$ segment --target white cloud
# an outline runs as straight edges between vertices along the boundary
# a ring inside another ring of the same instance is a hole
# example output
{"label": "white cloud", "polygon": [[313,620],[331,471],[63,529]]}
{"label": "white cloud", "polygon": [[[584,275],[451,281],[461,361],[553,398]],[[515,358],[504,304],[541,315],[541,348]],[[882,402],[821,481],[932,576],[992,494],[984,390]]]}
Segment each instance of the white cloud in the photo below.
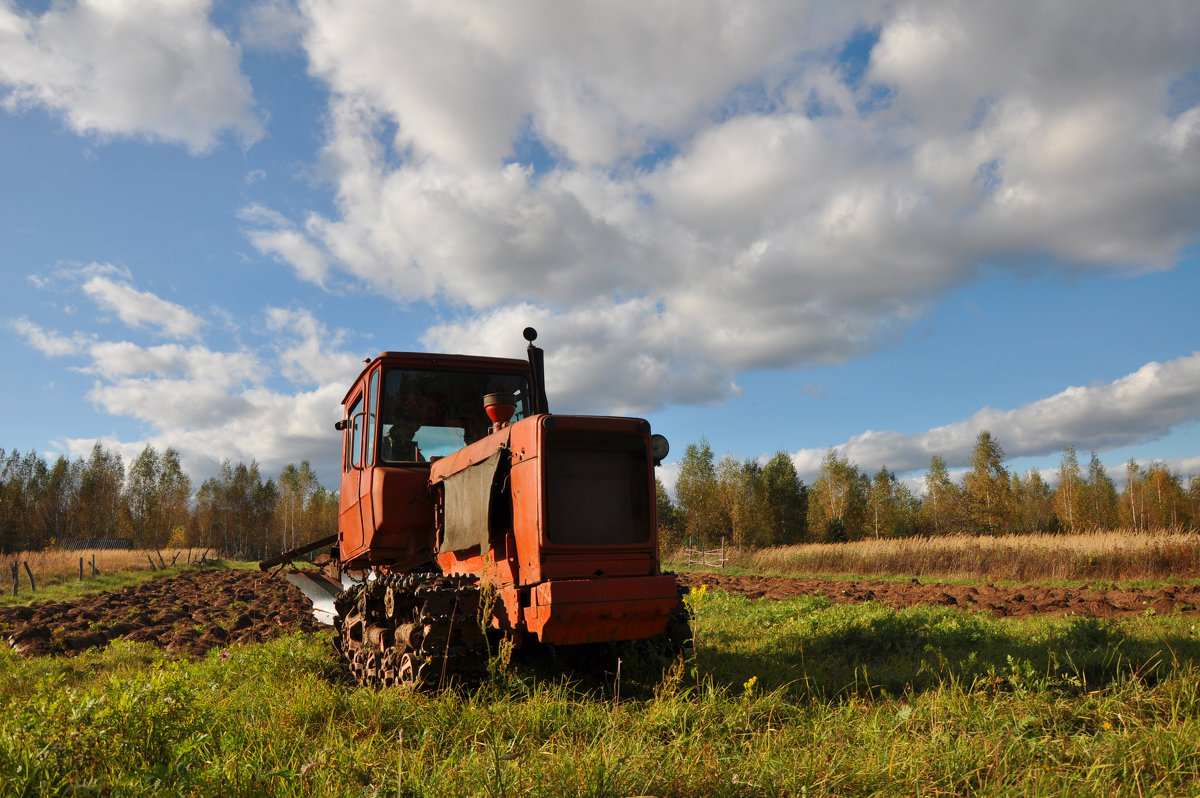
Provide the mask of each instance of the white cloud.
{"label": "white cloud", "polygon": [[[207,390],[193,382],[148,382],[98,386],[89,396],[106,410],[126,414],[144,421],[149,433],[138,441],[120,441],[116,437],[69,439],[63,443],[71,456],[87,456],[96,440],[121,452],[127,462],[148,444],[161,451],[170,446],[180,451],[184,470],[198,479],[215,473],[224,459],[246,462],[257,461],[265,478],[277,475],[285,465],[309,459],[323,484],[336,489],[339,473],[339,436],[332,424],[340,415],[340,401],[346,386],[326,385],[289,394],[262,388],[223,393]],[[146,401],[165,402],[162,412],[149,412]]]}
{"label": "white cloud", "polygon": [[[304,42],[314,72],[332,92],[322,165],[336,192],[337,211],[293,221],[265,208],[248,208],[249,235],[256,247],[292,265],[303,279],[327,286],[338,271],[403,303],[422,299],[454,310],[426,339],[479,345],[498,325],[553,318],[584,369],[558,354],[559,395],[576,396],[629,382],[632,357],[650,387],[626,392],[619,406],[644,411],[667,401],[716,401],[735,394],[736,375],[745,369],[837,362],[888,343],[947,288],[974,279],[980,264],[1038,261],[1070,269],[1169,268],[1200,229],[1200,108],[1168,110],[1166,96],[1171,83],[1196,68],[1200,25],[1187,0],[1157,5],[1153,13],[1121,3],[891,4],[695,3],[682,15],[675,4],[582,7],[532,1],[504,7],[489,4],[309,3]],[[862,30],[880,31],[860,81],[851,82],[838,53]],[[507,164],[523,147],[549,154]]]}
{"label": "white cloud", "polygon": [[196,380],[155,378],[123,378],[111,384],[97,383],[87,396],[96,406],[113,415],[139,419],[158,428],[176,431],[183,438],[212,427],[224,427],[252,411],[252,405],[243,394],[230,392],[217,385]]}
{"label": "white cloud", "polygon": [[99,307],[116,312],[123,323],[135,328],[150,324],[160,329],[162,333],[176,338],[195,337],[206,323],[203,319],[174,303],[162,299],[153,293],[139,290],[125,282],[119,282],[96,274],[85,281],[82,287],[84,291]]}
{"label": "white cloud", "polygon": [[286,52],[298,46],[305,27],[305,20],[293,3],[288,0],[258,0],[243,7],[240,16],[240,42],[242,46],[273,53]]}
{"label": "white cloud", "polygon": [[32,347],[38,351],[50,357],[63,357],[79,353],[87,348],[89,340],[84,334],[76,333],[71,336],[65,336],[54,331],[48,331],[23,316],[9,322],[9,326],[23,338]]}
{"label": "white cloud", "polygon": [[[310,459],[325,485],[337,485],[338,437],[332,423],[340,417],[340,401],[346,389],[346,383],[328,383],[307,389],[283,390],[252,382],[223,386],[196,378],[171,379],[140,377],[97,383],[89,393],[89,399],[107,413],[142,420],[148,433],[144,439],[130,445],[138,449],[149,443],[160,449],[170,446],[180,450],[186,467],[196,474],[212,473],[223,458],[245,461],[257,460],[266,475],[277,474],[286,463]],[[264,380],[276,376],[268,370],[260,375]]]}
{"label": "white cloud", "polygon": [[[396,121],[395,145],[398,152],[411,148],[417,158],[433,157],[457,169],[493,168],[507,154],[525,121],[556,150],[577,164],[604,164],[639,154],[653,140],[685,134],[744,81],[755,80],[763,70],[786,64],[791,48],[813,39],[805,31],[810,16],[802,6],[780,0],[749,8],[733,0],[704,0],[682,7],[670,2],[643,3],[635,7],[609,4],[565,4],[540,0],[502,5],[476,0],[454,4],[374,2],[347,3],[319,0],[303,6],[309,22],[304,41],[315,72],[340,96],[356,98]],[[842,26],[853,24],[846,14]]]}
{"label": "white cloud", "polygon": [[[50,357],[73,358],[72,369],[95,378],[86,398],[102,413],[139,421],[144,434],[140,440],[120,442],[113,436],[67,440],[63,445],[72,455],[86,456],[96,439],[130,457],[147,445],[180,450],[185,467],[196,475],[213,474],[222,459],[257,460],[267,476],[277,473],[286,463],[310,459],[327,485],[337,484],[338,445],[332,423],[341,416],[340,399],[362,366],[360,355],[345,350],[352,331],[328,328],[306,309],[267,308],[238,334],[239,346],[223,351],[199,342],[146,346],[127,340],[48,330],[23,317],[7,323],[30,347]],[[178,332],[192,331],[198,339],[203,328],[192,311],[133,288],[129,271],[106,264],[62,268],[53,275],[71,287],[105,299],[132,326],[149,323],[169,326],[165,310],[178,320]],[[42,287],[52,287],[55,281],[47,278]]]}
{"label": "white cloud", "polygon": [[247,382],[257,381],[262,370],[262,365],[257,357],[246,351],[225,353],[212,351],[202,346],[184,347],[176,344],[144,347],[125,341],[99,341],[90,346],[87,351],[92,363],[81,370],[108,380],[117,381],[130,378],[179,378],[224,388]]}
{"label": "white cloud", "polygon": [[9,109],[37,106],[59,113],[76,133],[106,136],[139,136],[180,143],[196,154],[214,149],[222,131],[234,131],[247,146],[262,136],[262,127],[253,113],[253,93],[248,79],[240,72],[238,48],[208,20],[211,0],[174,0],[134,4],[99,0],[55,3],[41,15],[19,10],[8,0],[0,0],[0,85],[9,87],[4,102]]}
{"label": "white cloud", "polygon": [[363,366],[361,357],[341,349],[349,334],[343,330],[331,331],[309,311],[300,309],[266,308],[266,322],[268,329],[280,334],[276,340],[281,373],[290,380],[298,384],[341,385],[345,391]]}
{"label": "white cloud", "polygon": [[[989,430],[1010,458],[1053,454],[1070,444],[1080,450],[1102,451],[1158,439],[1174,426],[1195,420],[1200,412],[1200,351],[1165,363],[1151,362],[1112,383],[1069,387],[1055,395],[1012,410],[982,409],[965,420],[915,434],[867,431],[834,448],[871,473],[883,465],[898,473],[928,468],[932,455],[942,456],[950,466],[967,464],[980,431]],[[826,450],[802,449],[791,456],[801,476],[811,482],[817,473]]]}
{"label": "white cloud", "polygon": [[294,228],[291,222],[280,214],[257,204],[253,204],[240,209],[239,218],[251,227],[247,234],[253,246],[261,253],[278,259],[294,268],[301,279],[319,285],[324,285],[329,269],[329,257],[304,234]]}
{"label": "white cloud", "polygon": [[682,404],[714,404],[739,391],[730,372],[700,358],[689,358],[677,350],[668,324],[662,320],[652,303],[637,301],[614,303],[601,300],[588,307],[561,316],[530,305],[507,306],[468,322],[431,327],[421,341],[431,351],[483,353],[524,358],[524,342],[516,333],[527,325],[537,328],[541,341],[553,342],[546,351],[548,390],[555,412],[596,412],[598,407],[615,414],[639,414],[658,407],[667,399]]}

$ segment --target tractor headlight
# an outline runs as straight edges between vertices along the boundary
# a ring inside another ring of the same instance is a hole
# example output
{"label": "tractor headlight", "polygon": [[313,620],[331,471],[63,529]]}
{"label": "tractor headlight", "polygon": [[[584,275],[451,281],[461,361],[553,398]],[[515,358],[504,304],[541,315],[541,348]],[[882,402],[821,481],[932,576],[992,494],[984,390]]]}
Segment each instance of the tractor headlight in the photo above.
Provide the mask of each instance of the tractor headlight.
{"label": "tractor headlight", "polygon": [[652,453],[655,465],[660,464],[669,453],[669,444],[665,436],[659,434],[655,434],[651,436]]}

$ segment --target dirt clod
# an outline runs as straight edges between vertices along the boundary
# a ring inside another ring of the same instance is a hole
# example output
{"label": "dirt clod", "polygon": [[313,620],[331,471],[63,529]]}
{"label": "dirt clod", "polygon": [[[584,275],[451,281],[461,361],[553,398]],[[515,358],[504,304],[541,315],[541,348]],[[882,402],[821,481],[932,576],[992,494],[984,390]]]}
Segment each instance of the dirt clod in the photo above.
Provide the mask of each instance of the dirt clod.
{"label": "dirt clod", "polygon": [[[253,571],[207,568],[69,602],[44,602],[25,607],[0,608],[0,638],[23,655],[69,655],[119,639],[151,643],[180,655],[201,656],[208,650],[239,643],[255,643],[298,631],[312,632],[320,629],[303,594],[280,577]],[[677,577],[687,587],[707,586],[753,598],[776,600],[805,595],[821,595],[838,604],[876,601],[898,608],[926,604],[989,612],[1000,617],[1040,614],[1064,614],[1112,618],[1146,613],[1200,615],[1200,585],[1171,586],[1148,590],[1095,587],[1066,588],[1031,586],[1005,588],[990,584],[971,586],[909,581],[843,580],[692,573]]]}
{"label": "dirt clod", "polygon": [[150,643],[182,655],[200,656],[210,649],[237,643],[258,642],[298,631],[314,631],[320,628],[304,595],[280,577],[253,571],[207,568],[187,572],[111,592],[85,597],[74,602],[44,602],[25,607],[0,608],[0,638],[24,655],[69,655],[119,639]]}

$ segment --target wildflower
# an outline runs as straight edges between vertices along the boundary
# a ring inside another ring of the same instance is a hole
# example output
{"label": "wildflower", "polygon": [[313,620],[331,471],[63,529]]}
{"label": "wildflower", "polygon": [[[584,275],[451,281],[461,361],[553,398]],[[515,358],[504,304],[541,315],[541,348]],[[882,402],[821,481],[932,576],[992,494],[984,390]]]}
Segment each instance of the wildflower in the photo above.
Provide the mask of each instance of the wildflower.
{"label": "wildflower", "polygon": [[757,682],[757,676],[755,675],[749,678],[743,685],[743,689],[746,694],[749,695],[753,693]]}
{"label": "wildflower", "polygon": [[219,655],[219,659],[223,662],[227,661],[230,656],[229,650],[222,650]]}

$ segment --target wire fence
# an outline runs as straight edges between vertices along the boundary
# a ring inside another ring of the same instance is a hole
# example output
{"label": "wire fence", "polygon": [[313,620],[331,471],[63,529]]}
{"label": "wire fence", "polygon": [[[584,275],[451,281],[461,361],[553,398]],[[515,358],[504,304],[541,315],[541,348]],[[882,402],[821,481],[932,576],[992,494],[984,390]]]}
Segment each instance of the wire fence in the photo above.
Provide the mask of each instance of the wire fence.
{"label": "wire fence", "polygon": [[685,551],[688,567],[699,566],[718,568],[725,568],[728,561],[727,554],[726,539],[722,536],[720,549],[704,550],[688,547]]}
{"label": "wire fence", "polygon": [[[127,570],[146,570],[157,571],[177,566],[202,566],[210,563],[210,549],[181,549],[170,551],[165,555],[158,549],[140,550],[126,550],[118,548],[105,548],[96,550],[82,551],[23,552],[12,555],[0,555],[0,573],[10,572],[12,596],[18,595],[22,581],[27,578],[30,591],[36,593],[40,587],[94,578],[104,573],[114,573]],[[146,561],[139,565],[138,560],[143,557]]]}

